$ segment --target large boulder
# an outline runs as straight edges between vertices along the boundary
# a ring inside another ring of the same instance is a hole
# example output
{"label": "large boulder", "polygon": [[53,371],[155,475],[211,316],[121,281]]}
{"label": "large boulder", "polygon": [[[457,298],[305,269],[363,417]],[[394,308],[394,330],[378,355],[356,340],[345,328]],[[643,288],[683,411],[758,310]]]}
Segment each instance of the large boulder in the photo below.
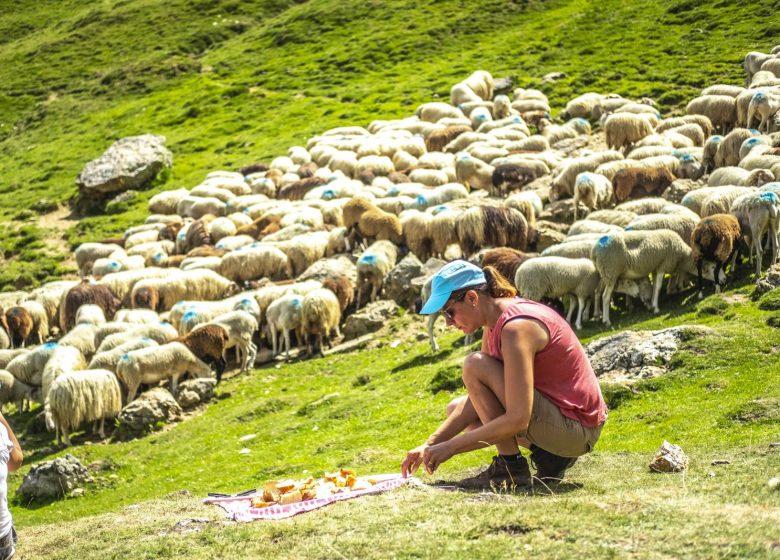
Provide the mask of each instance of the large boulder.
{"label": "large boulder", "polygon": [[157,135],[145,134],[138,136],[126,137],[116,141],[98,158],[87,163],[79,175],[76,181],[80,193],[80,197],[87,200],[104,199],[107,195],[131,189],[140,189],[146,187],[164,167],[172,167],[172,154],[165,146],[165,137]]}
{"label": "large boulder", "polygon": [[82,484],[93,481],[88,470],[73,456],[68,454],[62,457],[34,466],[24,478],[16,493],[21,498],[26,501],[46,501],[59,498],[71,492]]}
{"label": "large boulder", "polygon": [[595,373],[602,382],[633,382],[641,379],[659,376],[667,372],[669,362],[682,343],[697,337],[706,336],[712,333],[712,329],[701,326],[680,326],[656,331],[624,331],[615,335],[596,340],[588,344],[585,349]]}
{"label": "large boulder", "polygon": [[385,292],[386,296],[393,300],[400,306],[407,309],[411,307],[420,294],[419,288],[413,285],[412,281],[415,277],[419,276],[423,265],[420,261],[413,253],[409,253],[389,272],[384,281]]}
{"label": "large boulder", "polygon": [[216,379],[212,378],[197,378],[187,380],[179,384],[176,400],[183,409],[189,409],[199,405],[199,404],[207,402],[213,398],[216,384]]}
{"label": "large boulder", "polygon": [[137,398],[122,409],[119,415],[119,433],[132,434],[146,433],[153,430],[161,423],[168,423],[180,420],[182,416],[182,409],[167,389],[156,387],[143,393]]}
{"label": "large boulder", "polygon": [[398,312],[399,307],[394,301],[388,300],[379,300],[368,305],[348,317],[346,321],[343,329],[345,340],[350,340],[366,334],[374,332],[380,329],[387,323],[390,318]]}
{"label": "large boulder", "polygon": [[771,266],[764,275],[758,278],[756,282],[755,293],[756,296],[760,296],[776,288],[780,287],[780,263]]}
{"label": "large boulder", "polygon": [[[543,220],[551,222],[571,224],[574,220],[574,202],[572,198],[568,198],[549,203],[536,219]],[[583,216],[587,213],[587,209],[584,205],[580,205],[580,211]]]}

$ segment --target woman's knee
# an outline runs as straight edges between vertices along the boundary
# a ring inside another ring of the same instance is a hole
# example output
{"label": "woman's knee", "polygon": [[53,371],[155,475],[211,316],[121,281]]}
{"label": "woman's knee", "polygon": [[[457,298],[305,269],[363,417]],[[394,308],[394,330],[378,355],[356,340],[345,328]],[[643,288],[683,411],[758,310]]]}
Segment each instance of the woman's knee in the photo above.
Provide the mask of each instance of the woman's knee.
{"label": "woman's knee", "polygon": [[462,397],[457,397],[451,400],[448,404],[446,408],[446,413],[447,417],[453,414],[460,404],[467,399],[467,396],[460,396]]}
{"label": "woman's knee", "polygon": [[462,377],[464,382],[467,386],[475,381],[482,381],[489,372],[497,367],[502,369],[501,363],[491,356],[478,350],[467,355],[464,361]]}

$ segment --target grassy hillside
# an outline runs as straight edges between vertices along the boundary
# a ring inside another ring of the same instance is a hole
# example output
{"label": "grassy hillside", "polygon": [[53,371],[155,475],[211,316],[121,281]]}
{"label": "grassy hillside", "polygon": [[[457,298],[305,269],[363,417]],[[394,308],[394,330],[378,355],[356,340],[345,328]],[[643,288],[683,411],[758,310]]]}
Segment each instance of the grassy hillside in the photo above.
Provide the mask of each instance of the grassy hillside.
{"label": "grassy hillside", "polygon": [[[65,0],[39,2],[26,10],[6,3],[0,14],[0,249],[7,261],[0,272],[0,287],[26,287],[71,270],[47,238],[56,235],[38,216],[75,197],[75,178],[84,165],[122,136],[150,132],[166,135],[175,160],[172,174],[117,215],[90,217],[71,227],[65,237],[70,244],[110,236],[143,219],[147,197],[162,188],[194,187],[209,170],[234,167],[278,155],[315,133],[334,126],[409,115],[419,103],[448,95],[449,87],[478,67],[516,79],[518,85],[541,87],[558,109],[574,95],[590,90],[656,98],[664,110],[675,110],[709,83],[742,83],[741,58],[757,46],[769,49],[780,28],[774,4],[665,0],[650,3],[613,0],[489,1],[354,1],[129,0],[94,2]],[[542,75],[561,70],[567,78],[553,83],[541,83]]]}
{"label": "grassy hillside", "polygon": [[[13,510],[22,538],[24,557],[81,558],[87,557],[198,558],[228,557],[347,558],[437,558],[444,549],[450,557],[495,558],[517,553],[548,558],[567,556],[664,558],[769,557],[780,538],[780,507],[767,479],[779,475],[780,448],[768,445],[777,440],[780,411],[780,367],[776,330],[766,324],[778,319],[776,294],[757,304],[748,299],[753,287],[748,285],[698,303],[683,296],[669,302],[660,316],[621,317],[617,328],[651,329],[681,324],[703,323],[715,330],[712,336],[690,340],[676,357],[670,375],[626,386],[605,386],[612,412],[596,452],[584,458],[572,469],[568,483],[550,494],[539,488],[528,496],[453,494],[432,489],[408,489],[338,505],[287,522],[223,525],[221,511],[198,502],[209,491],[235,492],[262,485],[265,480],[320,474],[341,465],[355,468],[361,473],[396,472],[406,451],[421,442],[439,423],[445,405],[459,390],[459,365],[467,350],[453,332],[441,337],[442,351],[432,356],[427,341],[415,340],[424,322],[408,315],[395,319],[372,346],[361,352],[261,369],[227,380],[219,388],[219,399],[187,420],[167,430],[136,441],[103,445],[79,445],[69,450],[85,464],[96,464],[95,481],[83,496],[38,506],[14,505]],[[652,475],[646,466],[664,439],[681,444],[692,460],[685,475]],[[454,457],[433,479],[454,480],[490,460],[490,450]],[[27,435],[28,464],[66,453],[50,448],[49,436]],[[200,534],[175,525],[195,517]],[[9,488],[12,493],[22,479],[15,474]],[[13,418],[20,426],[29,416]]]}

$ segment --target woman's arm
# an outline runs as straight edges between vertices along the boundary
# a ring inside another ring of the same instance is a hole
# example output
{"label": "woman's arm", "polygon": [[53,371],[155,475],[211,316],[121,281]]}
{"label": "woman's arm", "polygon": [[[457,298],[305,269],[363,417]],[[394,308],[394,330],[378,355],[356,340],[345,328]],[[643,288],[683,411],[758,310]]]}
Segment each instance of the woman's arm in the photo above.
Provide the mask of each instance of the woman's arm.
{"label": "woman's arm", "polygon": [[15,472],[21,467],[23,460],[23,454],[19,443],[12,429],[2,414],[0,412],[0,421],[5,427],[13,446],[7,466],[9,472]]}

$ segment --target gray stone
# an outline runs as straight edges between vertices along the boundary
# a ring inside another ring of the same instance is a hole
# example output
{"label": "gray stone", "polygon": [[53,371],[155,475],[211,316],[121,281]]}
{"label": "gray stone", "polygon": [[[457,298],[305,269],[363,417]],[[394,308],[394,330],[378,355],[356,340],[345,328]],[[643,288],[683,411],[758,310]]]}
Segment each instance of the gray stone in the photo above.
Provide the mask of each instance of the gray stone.
{"label": "gray stone", "polygon": [[446,264],[447,261],[433,257],[428,259],[421,269],[420,273],[426,278],[434,274],[442,267]]}
{"label": "gray stone", "polygon": [[296,280],[299,282],[311,280],[315,280],[321,282],[328,276],[336,277],[341,276],[347,276],[353,284],[357,282],[357,271],[354,258],[349,255],[343,254],[339,254],[331,257],[320,259],[307,268]]}
{"label": "gray stone", "polygon": [[188,409],[209,401],[214,395],[214,389],[216,385],[216,379],[210,378],[198,378],[187,380],[179,384],[178,393],[176,400],[183,409]]}
{"label": "gray stone", "polygon": [[591,342],[585,348],[594,371],[601,381],[614,382],[631,382],[664,374],[668,371],[668,364],[682,342],[700,336],[705,336],[712,333],[712,329],[701,326],[680,326],[656,331],[626,331]]}
{"label": "gray stone", "polygon": [[423,265],[420,261],[413,253],[409,253],[389,272],[384,281],[385,295],[402,307],[408,309],[413,305],[415,300],[420,294],[419,287],[412,284],[412,280],[419,275]]}
{"label": "gray stone", "polygon": [[503,77],[494,79],[494,95],[503,94],[508,94],[512,91],[514,84],[514,78],[510,77]]}
{"label": "gray stone", "polygon": [[157,135],[145,134],[144,135],[127,137],[116,141],[98,158],[87,163],[77,178],[76,182],[81,194],[89,198],[101,197],[105,194],[146,187],[164,167],[172,167],[172,154],[165,146],[165,137]]}
{"label": "gray stone", "polygon": [[[537,224],[537,231],[538,235],[536,248],[538,252],[540,252],[551,246],[559,244],[565,239],[566,235],[565,233],[554,227],[544,227]],[[546,224],[550,224],[552,222],[545,222]],[[567,228],[568,230],[568,224],[566,224]]]}
{"label": "gray stone", "polygon": [[557,81],[565,78],[566,74],[563,72],[557,71],[559,72],[551,72],[543,76],[542,81],[546,83]]}
{"label": "gray stone", "polygon": [[672,473],[681,472],[687,469],[689,463],[689,459],[680,446],[666,441],[664,441],[661,447],[654,457],[649,466],[652,471],[662,473]]}
{"label": "gray stone", "polygon": [[87,469],[73,456],[69,454],[51,461],[47,461],[33,467],[26,476],[15,494],[26,501],[45,501],[59,498],[74,491],[82,484],[91,482],[92,478]]}
{"label": "gray stone", "polygon": [[382,328],[388,322],[389,318],[397,313],[399,307],[394,301],[388,300],[380,300],[367,305],[348,317],[343,328],[345,340],[349,340],[356,338],[365,334],[374,332]]}
{"label": "gray stone", "polygon": [[679,204],[687,193],[693,190],[706,186],[706,182],[689,179],[677,179],[666,189],[662,195],[663,198],[671,202]]}
{"label": "gray stone", "polygon": [[572,198],[554,201],[548,204],[543,211],[537,218],[538,220],[542,220],[559,223],[564,223],[571,224],[574,219],[574,203]]}
{"label": "gray stone", "polygon": [[765,274],[757,279],[755,291],[757,296],[760,296],[776,288],[780,287],[780,263],[772,265]]}
{"label": "gray stone", "polygon": [[144,433],[150,431],[160,422],[165,423],[181,420],[182,410],[169,391],[159,386],[143,393],[132,402],[125,406],[118,417],[121,430],[137,433]]}

